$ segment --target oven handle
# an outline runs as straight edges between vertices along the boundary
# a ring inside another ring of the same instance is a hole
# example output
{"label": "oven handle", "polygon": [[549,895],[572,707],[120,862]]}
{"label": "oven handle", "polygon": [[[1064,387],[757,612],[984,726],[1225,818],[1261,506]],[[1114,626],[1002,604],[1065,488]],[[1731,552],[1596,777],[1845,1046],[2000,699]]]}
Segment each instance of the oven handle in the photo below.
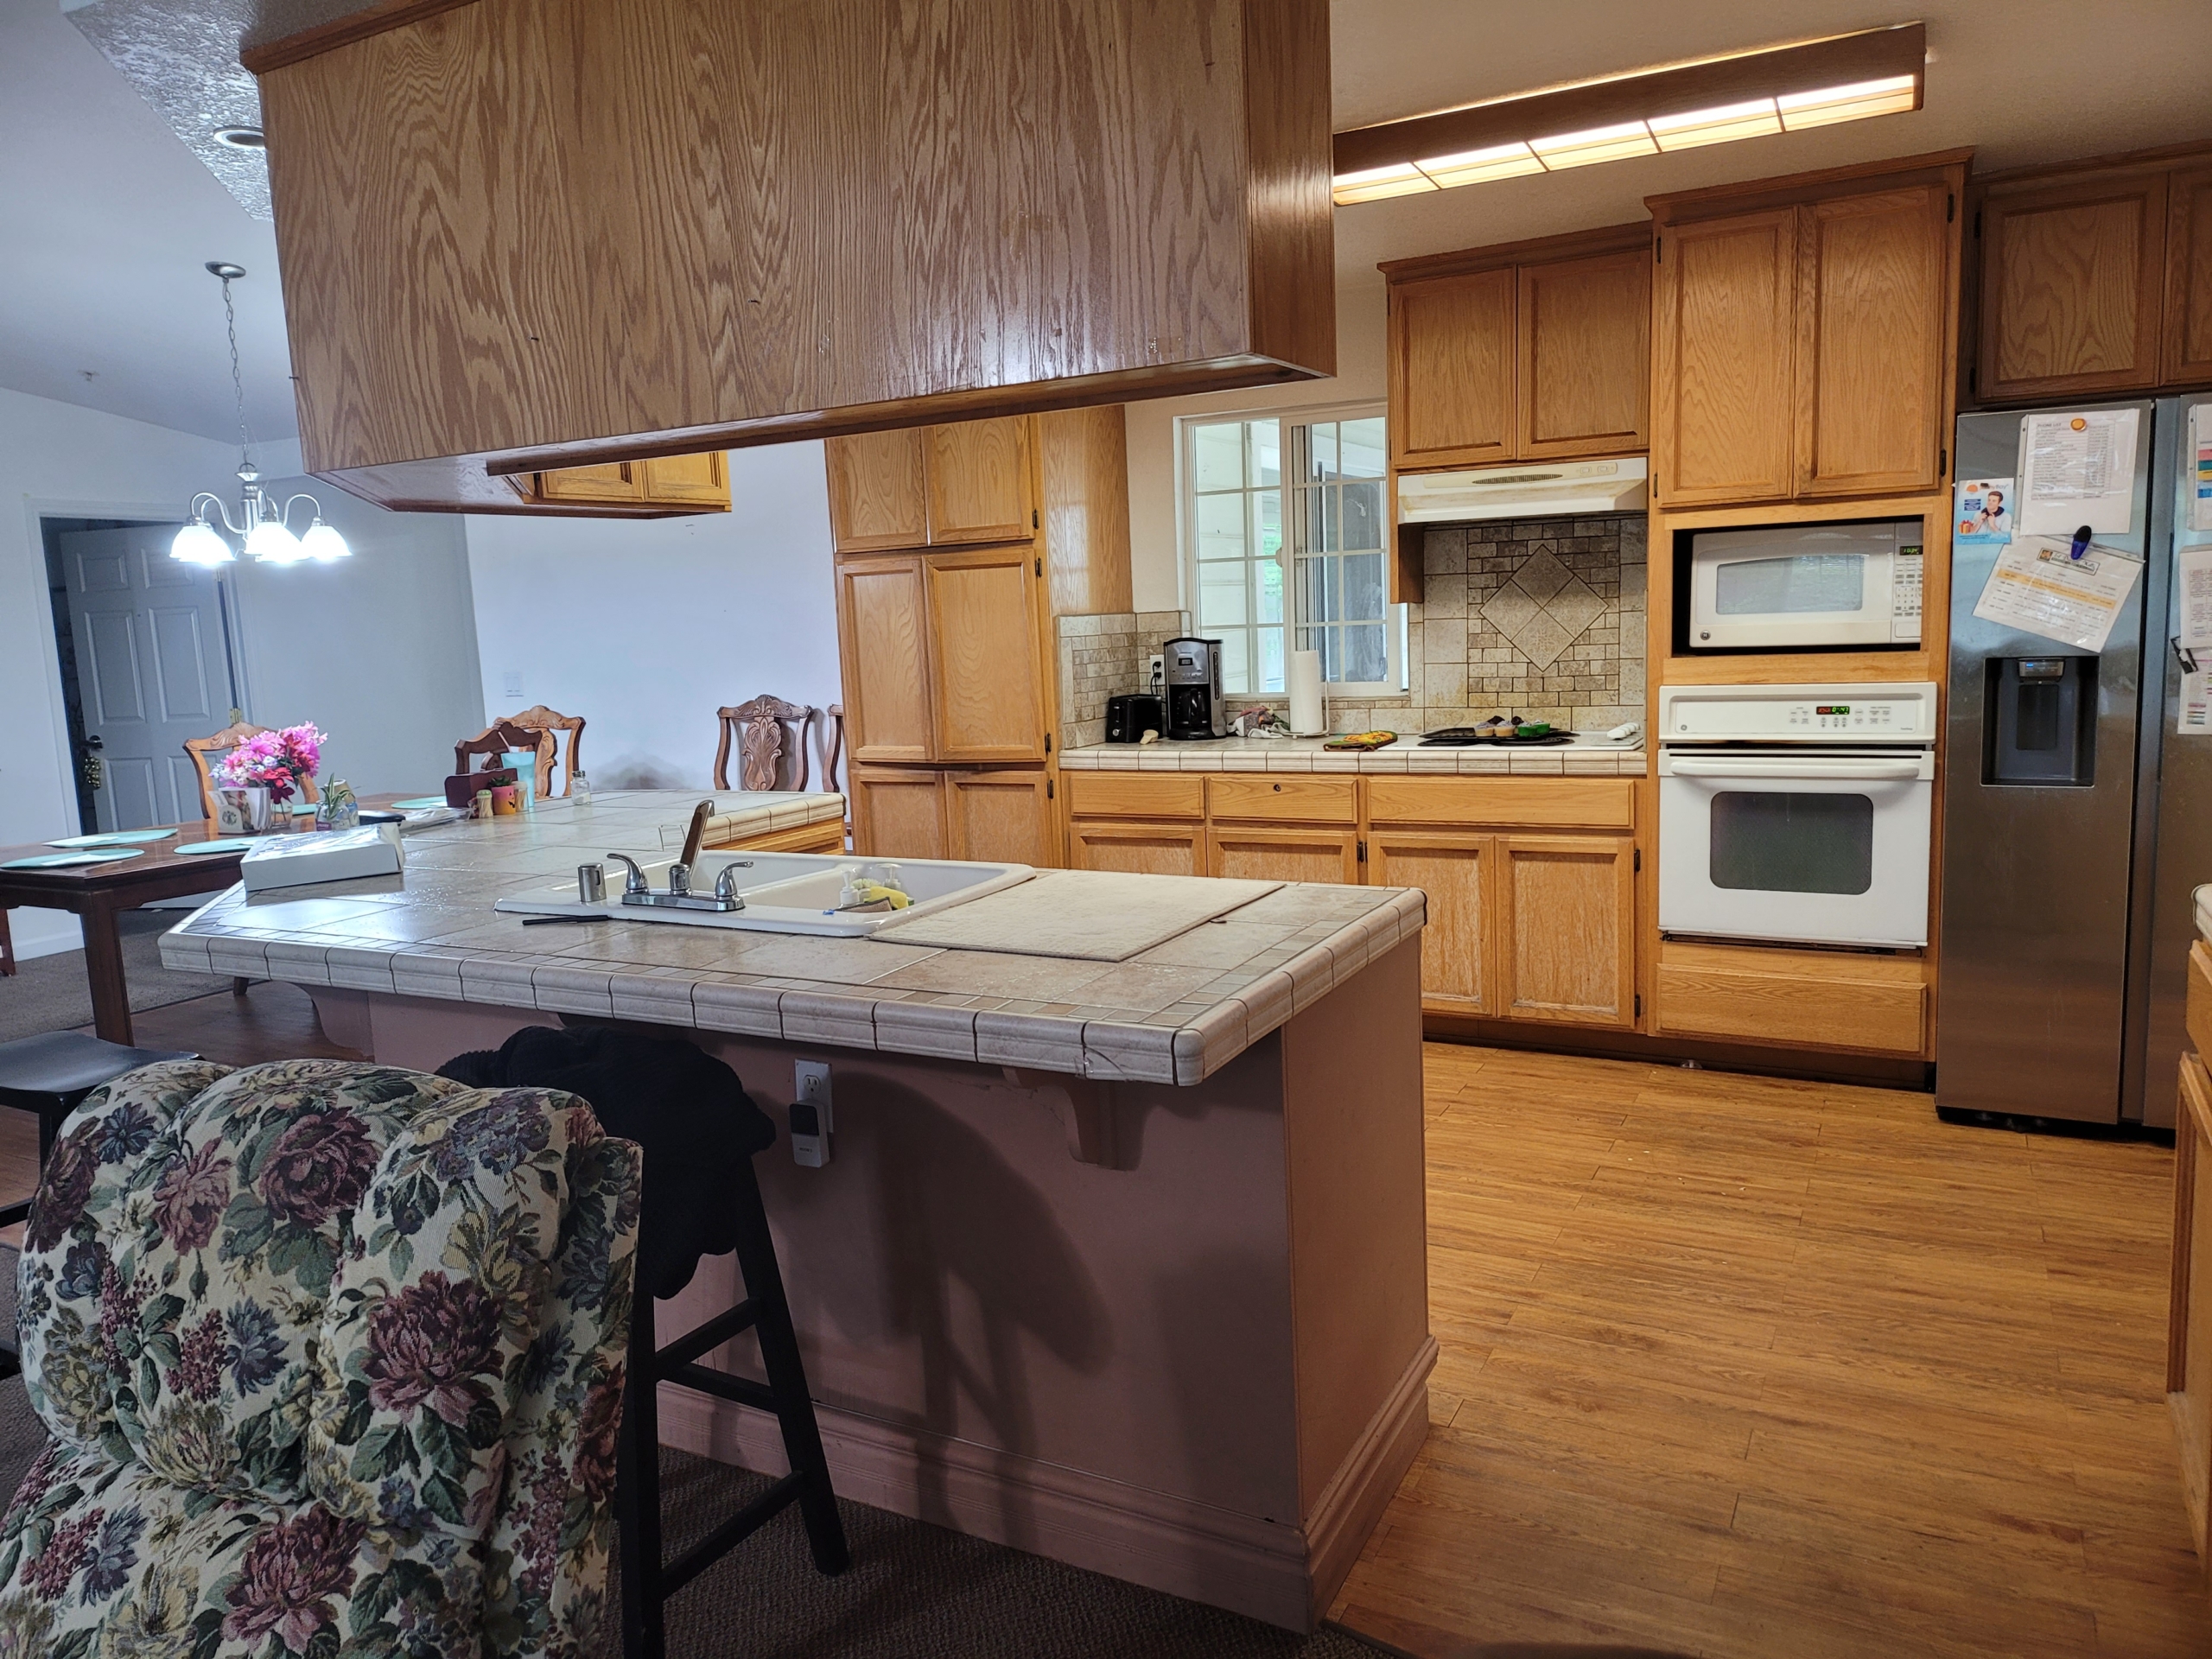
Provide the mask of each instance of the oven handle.
{"label": "oven handle", "polygon": [[1858,759],[1847,757],[1777,757],[1752,760],[1704,760],[1683,756],[1670,760],[1671,773],[1680,776],[1737,779],[1805,779],[1850,780],[1915,779],[1920,777],[1922,763],[1916,759]]}

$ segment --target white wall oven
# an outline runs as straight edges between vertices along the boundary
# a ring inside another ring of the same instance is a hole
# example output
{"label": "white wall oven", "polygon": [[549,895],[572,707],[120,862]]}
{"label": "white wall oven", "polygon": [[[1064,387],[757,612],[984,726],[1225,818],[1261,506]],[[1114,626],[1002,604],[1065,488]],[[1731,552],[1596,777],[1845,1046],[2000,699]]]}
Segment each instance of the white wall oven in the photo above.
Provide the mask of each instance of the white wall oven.
{"label": "white wall oven", "polygon": [[1667,935],[1866,948],[1918,948],[1928,944],[1936,686],[1920,683],[1672,687],[1660,691],[1659,926]]}
{"label": "white wall oven", "polygon": [[1690,539],[1688,645],[1692,650],[1795,650],[1830,646],[1899,646],[1917,644],[1922,637],[1923,523],[1914,520],[1782,524],[1696,532]]}

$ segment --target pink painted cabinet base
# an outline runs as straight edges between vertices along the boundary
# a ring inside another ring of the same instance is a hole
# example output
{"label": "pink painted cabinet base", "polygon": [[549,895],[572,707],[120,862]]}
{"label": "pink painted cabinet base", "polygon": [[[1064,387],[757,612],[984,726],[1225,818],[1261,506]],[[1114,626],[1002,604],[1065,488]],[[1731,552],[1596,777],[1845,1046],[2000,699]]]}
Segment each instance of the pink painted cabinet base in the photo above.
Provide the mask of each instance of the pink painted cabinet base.
{"label": "pink painted cabinet base", "polygon": [[[781,1141],[758,1165],[835,1478],[843,1496],[1294,1628],[1313,1628],[1421,1445],[1435,1346],[1427,1329],[1418,938],[1367,967],[1200,1084],[1123,1084],[698,1030],[688,1034],[728,1063],[779,1124],[791,1098],[794,1059],[826,1058],[833,1066],[835,1155],[823,1169],[797,1167]],[[310,986],[330,1034],[391,1063],[427,1068],[555,1014]],[[773,1421],[671,1387],[661,1408],[668,1443],[769,1472],[784,1467]],[[735,1300],[734,1259],[715,1258],[658,1317],[671,1335]],[[1076,1160],[1065,1123],[1071,1090],[1110,1117],[1114,1167]],[[709,1361],[758,1372],[746,1337]]]}

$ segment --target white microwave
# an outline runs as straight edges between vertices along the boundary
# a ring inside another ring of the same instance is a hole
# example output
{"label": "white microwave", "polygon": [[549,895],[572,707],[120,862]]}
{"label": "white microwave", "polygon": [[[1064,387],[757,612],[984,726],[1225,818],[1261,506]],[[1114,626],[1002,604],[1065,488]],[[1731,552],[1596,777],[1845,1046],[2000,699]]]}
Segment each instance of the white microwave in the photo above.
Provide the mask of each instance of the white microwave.
{"label": "white microwave", "polygon": [[1691,538],[1688,645],[1691,651],[1918,645],[1922,637],[1923,524],[1916,518],[1899,521],[1782,524],[1696,532]]}

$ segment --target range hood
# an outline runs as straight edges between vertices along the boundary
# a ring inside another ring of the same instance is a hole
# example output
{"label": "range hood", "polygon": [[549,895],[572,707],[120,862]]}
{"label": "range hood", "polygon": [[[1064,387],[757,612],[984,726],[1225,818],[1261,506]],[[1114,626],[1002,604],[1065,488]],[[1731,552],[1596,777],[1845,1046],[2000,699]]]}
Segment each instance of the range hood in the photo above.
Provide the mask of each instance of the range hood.
{"label": "range hood", "polygon": [[1643,511],[1647,505],[1648,461],[1643,456],[1551,463],[1532,462],[1447,472],[1401,473],[1396,480],[1398,523],[1427,524],[1605,514]]}

